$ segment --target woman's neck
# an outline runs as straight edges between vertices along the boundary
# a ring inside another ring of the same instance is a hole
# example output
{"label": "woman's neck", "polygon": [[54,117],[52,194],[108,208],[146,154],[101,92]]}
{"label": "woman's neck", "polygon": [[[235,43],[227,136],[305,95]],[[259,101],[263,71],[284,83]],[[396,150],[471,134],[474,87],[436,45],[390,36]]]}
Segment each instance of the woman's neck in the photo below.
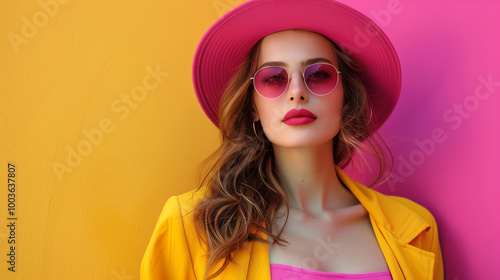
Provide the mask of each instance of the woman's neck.
{"label": "woman's neck", "polygon": [[335,166],[333,158],[333,147],[331,142],[319,146],[299,148],[287,148],[275,146],[274,151],[277,169],[282,187],[289,201],[291,207],[313,215],[319,215],[324,211],[350,206],[358,203],[357,199],[344,187],[338,178],[335,170]]}

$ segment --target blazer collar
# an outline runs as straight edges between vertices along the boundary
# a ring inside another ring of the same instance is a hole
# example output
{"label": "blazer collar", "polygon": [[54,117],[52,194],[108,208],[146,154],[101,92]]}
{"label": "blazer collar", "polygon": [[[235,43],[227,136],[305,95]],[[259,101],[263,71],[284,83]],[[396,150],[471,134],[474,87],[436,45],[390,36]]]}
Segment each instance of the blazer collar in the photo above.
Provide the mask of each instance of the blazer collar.
{"label": "blazer collar", "polygon": [[393,236],[405,243],[409,243],[423,231],[431,226],[425,220],[411,209],[406,207],[393,197],[382,194],[359,183],[349,178],[340,167],[336,166],[336,171],[339,178],[349,189],[365,208],[378,225],[391,232]]}

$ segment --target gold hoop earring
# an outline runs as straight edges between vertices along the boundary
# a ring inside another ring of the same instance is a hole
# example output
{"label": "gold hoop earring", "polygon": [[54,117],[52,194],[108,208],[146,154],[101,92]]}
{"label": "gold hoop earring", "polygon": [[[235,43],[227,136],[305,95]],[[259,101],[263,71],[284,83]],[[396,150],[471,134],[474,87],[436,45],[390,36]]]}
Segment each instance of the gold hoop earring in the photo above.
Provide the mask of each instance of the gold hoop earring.
{"label": "gold hoop earring", "polygon": [[371,107],[370,108],[370,116],[367,122],[367,124],[370,124],[373,116],[373,111]]}
{"label": "gold hoop earring", "polygon": [[255,124],[257,122],[253,122],[253,130],[256,137],[260,142],[263,142],[258,135],[256,131]]}

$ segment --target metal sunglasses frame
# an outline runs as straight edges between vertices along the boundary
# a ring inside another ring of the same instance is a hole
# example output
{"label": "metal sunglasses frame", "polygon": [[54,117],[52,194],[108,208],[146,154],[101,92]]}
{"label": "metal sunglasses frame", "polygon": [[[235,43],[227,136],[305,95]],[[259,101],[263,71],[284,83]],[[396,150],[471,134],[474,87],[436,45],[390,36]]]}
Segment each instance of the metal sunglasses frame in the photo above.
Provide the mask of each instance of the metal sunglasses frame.
{"label": "metal sunglasses frame", "polygon": [[[304,84],[309,91],[315,95],[320,96],[324,96],[329,94],[335,90],[338,85],[340,77],[341,71],[338,70],[334,65],[327,63],[313,63],[304,68],[304,70],[298,69],[300,68],[293,69],[289,72],[286,68],[279,66],[268,66],[261,68],[255,72],[255,74],[250,78],[252,81],[253,86],[255,90],[258,94],[264,98],[269,99],[274,99],[280,97],[287,90],[290,83],[291,78],[291,74],[292,72],[297,70],[301,72]],[[266,97],[261,94],[258,90],[255,84],[255,78],[258,73],[262,70],[266,69],[269,68],[280,68],[285,70],[287,74],[288,78],[287,84],[283,91],[278,95],[275,97]],[[337,78],[336,83],[332,90],[327,93],[323,94],[318,94],[311,90],[307,84],[304,72],[310,67],[315,65],[328,65],[332,66],[335,70],[337,74]]]}

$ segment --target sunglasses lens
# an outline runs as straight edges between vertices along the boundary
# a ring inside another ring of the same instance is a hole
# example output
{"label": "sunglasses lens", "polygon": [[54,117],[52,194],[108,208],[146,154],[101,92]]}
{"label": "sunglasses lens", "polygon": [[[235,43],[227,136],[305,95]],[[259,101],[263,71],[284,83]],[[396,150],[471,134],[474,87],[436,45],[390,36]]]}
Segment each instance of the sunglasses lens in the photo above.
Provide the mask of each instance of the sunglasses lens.
{"label": "sunglasses lens", "polygon": [[304,74],[306,84],[310,91],[318,95],[325,95],[329,93],[334,90],[337,84],[338,80],[338,74],[336,69],[332,65],[326,64],[312,64],[305,69]]}
{"label": "sunglasses lens", "polygon": [[287,72],[284,68],[280,67],[267,67],[259,70],[255,75],[254,80],[254,84],[255,88],[259,94],[266,98],[275,98],[281,95],[285,90],[287,86],[288,82],[288,76]]}

